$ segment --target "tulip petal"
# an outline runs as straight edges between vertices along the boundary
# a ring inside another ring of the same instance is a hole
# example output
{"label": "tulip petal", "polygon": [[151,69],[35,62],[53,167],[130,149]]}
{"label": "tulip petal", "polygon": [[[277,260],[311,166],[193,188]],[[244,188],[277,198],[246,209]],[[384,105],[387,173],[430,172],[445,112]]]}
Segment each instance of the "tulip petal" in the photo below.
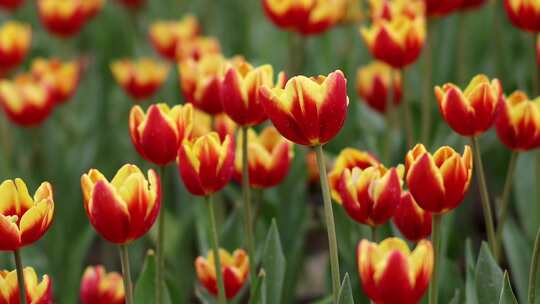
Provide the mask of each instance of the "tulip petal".
{"label": "tulip petal", "polygon": [[24,246],[32,243],[38,240],[48,229],[52,220],[52,215],[54,207],[52,200],[48,199],[42,201],[38,203],[33,207],[28,210],[22,217],[20,222],[21,240],[21,245]]}
{"label": "tulip petal", "polygon": [[9,218],[1,214],[0,215],[0,250],[5,251],[12,251],[18,249],[21,245],[21,239],[19,229],[16,224]]}
{"label": "tulip petal", "polygon": [[407,183],[410,192],[420,206],[424,209],[435,213],[440,212],[444,209],[444,201],[445,193],[444,182],[442,177],[432,158],[428,153],[424,153],[417,161],[412,164],[407,175]]}

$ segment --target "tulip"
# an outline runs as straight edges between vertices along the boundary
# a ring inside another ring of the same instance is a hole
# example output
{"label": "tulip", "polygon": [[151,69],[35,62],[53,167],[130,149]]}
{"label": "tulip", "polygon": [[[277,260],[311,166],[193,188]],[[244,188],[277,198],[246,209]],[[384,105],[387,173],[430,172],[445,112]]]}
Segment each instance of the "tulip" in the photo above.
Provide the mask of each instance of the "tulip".
{"label": "tulip", "polygon": [[456,151],[447,146],[441,147],[432,155],[428,152],[422,144],[418,144],[406,154],[406,179],[409,190],[412,195],[422,209],[435,213],[445,213],[457,207],[462,201],[469,186],[473,167],[473,155],[469,146],[465,146],[463,155],[459,155]]}
{"label": "tulip", "polygon": [[509,148],[515,151],[526,151],[540,147],[540,97],[530,101],[526,94],[518,90],[511,95],[504,101],[499,104],[498,114],[496,120],[496,129],[499,139]]}
{"label": "tulip", "polygon": [[424,45],[426,37],[426,24],[424,16],[415,16],[414,18],[404,15],[398,15],[389,20],[379,19],[373,23],[370,28],[361,28],[360,33],[373,57],[386,63],[397,69],[401,69],[415,62],[418,58]]}
{"label": "tulip", "polygon": [[310,146],[315,146],[325,144],[335,136],[343,126],[346,116],[349,100],[347,96],[346,81],[343,73],[338,70],[328,75],[311,78],[303,76],[297,76],[288,80],[284,88],[273,88],[263,85],[260,90],[260,96],[267,114],[278,131],[286,138],[298,144]]}
{"label": "tulip", "polygon": [[395,0],[391,1],[387,0],[369,0],[370,11],[370,15],[373,22],[376,22],[377,19],[381,19],[392,20],[395,16],[403,15],[413,19],[418,16],[425,16],[426,7],[425,0]]}
{"label": "tulip", "polygon": [[503,92],[501,83],[497,78],[490,81],[486,75],[477,75],[471,81],[464,92],[455,85],[450,83],[446,84],[441,87],[435,87],[435,93],[439,106],[440,111],[444,119],[454,131],[464,136],[476,136],[484,132],[491,127],[494,121],[496,112],[497,105],[503,98]]}
{"label": "tulip", "polygon": [[101,236],[110,242],[123,245],[131,242],[143,236],[152,226],[159,212],[161,203],[161,187],[159,177],[154,170],[149,170],[147,180],[139,168],[134,165],[126,164],[119,170],[110,183],[102,173],[95,169],[92,169],[81,177],[81,184],[84,201],[84,207],[92,225]]}
{"label": "tulip", "polygon": [[267,119],[259,93],[259,88],[263,86],[267,86],[271,88],[283,88],[287,79],[282,71],[278,76],[276,83],[274,83],[274,77],[272,65],[265,65],[255,68],[246,62],[238,67],[229,67],[222,82],[221,93],[221,98],[224,112],[234,121],[239,125],[246,127],[250,127],[261,123]]}
{"label": "tulip", "polygon": [[132,61],[128,59],[124,59],[116,61],[111,64],[111,69],[114,77],[127,94],[136,100],[142,100],[147,99],[154,95],[164,82],[166,80],[169,69],[167,65],[161,63],[149,58],[143,58],[135,61]]}
{"label": "tulip", "polygon": [[[259,136],[253,129],[249,129],[248,133],[249,163],[248,167],[249,173],[249,183],[252,187],[261,189],[273,187],[281,182],[285,178],[288,173],[294,153],[292,144],[282,137],[275,128],[270,126],[263,129]],[[238,182],[242,182],[242,166],[241,147],[237,145],[235,163],[235,170],[233,176]],[[242,134],[240,134],[237,142],[242,142]]]}
{"label": "tulip", "polygon": [[12,11],[13,11],[19,8],[24,2],[24,0],[0,0],[0,8],[5,10]]}
{"label": "tulip", "polygon": [[374,62],[357,70],[357,91],[359,96],[363,98],[370,107],[380,113],[385,113],[387,109],[387,105],[390,93],[392,94],[394,105],[399,105],[402,97],[402,82],[400,73],[398,71],[394,71],[391,67],[381,62]]}
{"label": "tulip", "polygon": [[78,33],[86,22],[86,15],[85,6],[82,0],[69,0],[65,1],[51,0],[38,0],[37,3],[39,16],[42,23],[47,30],[52,34],[63,38],[67,38]]}
{"label": "tulip", "polygon": [[32,62],[31,69],[31,74],[41,82],[45,83],[51,91],[52,97],[56,104],[60,104],[65,102],[71,98],[75,93],[79,83],[81,71],[81,65],[76,61],[69,61],[63,62],[56,58],[49,59],[37,58]]}
{"label": "tulip", "polygon": [[162,56],[167,59],[172,60],[176,60],[176,54],[177,46],[181,44],[186,43],[196,38],[200,31],[200,26],[196,17],[188,15],[177,21],[159,21],[150,25],[149,34],[150,39],[155,50]]}
{"label": "tulip", "polygon": [[460,5],[460,10],[470,10],[479,8],[487,2],[486,0],[463,0],[461,6]]}
{"label": "tulip", "polygon": [[[245,251],[241,249],[237,249],[231,254],[225,250],[220,248],[219,253],[226,295],[227,299],[233,299],[238,293],[244,285],[247,280],[249,272],[249,257]],[[206,258],[201,256],[197,257],[195,264],[198,279],[201,283],[212,295],[217,296],[218,292],[216,273],[216,269],[214,261],[214,253],[210,250]]]}
{"label": "tulip", "polygon": [[164,166],[176,159],[178,149],[183,139],[190,137],[193,123],[193,107],[189,104],[184,106],[178,105],[171,108],[165,103],[151,105],[146,113],[137,105],[130,110],[129,125],[131,139],[133,144],[141,156],[147,160],[160,166]]}
{"label": "tulip", "polygon": [[0,80],[0,105],[4,110],[8,117],[12,122],[25,127],[38,125],[48,118],[54,106],[54,100],[48,87],[44,84],[34,79],[28,75],[19,75],[14,81],[4,80]]}
{"label": "tulip", "polygon": [[358,269],[363,289],[367,295],[373,302],[378,304],[387,303],[393,303],[412,304],[419,303],[429,284],[433,269],[434,263],[434,254],[431,242],[424,240],[419,242],[415,249],[411,252],[406,242],[398,238],[388,238],[378,244],[370,242],[364,239],[359,244],[357,248],[357,257]]}
{"label": "tulip", "polygon": [[85,0],[87,1],[83,1],[83,9],[85,17],[85,19],[89,21],[90,20],[94,18],[102,9],[104,5],[106,0]]}
{"label": "tulip", "polygon": [[504,6],[508,17],[514,26],[526,31],[533,32],[540,32],[540,7],[536,0],[504,0]]}
{"label": "tulip", "polygon": [[415,242],[419,241],[430,236],[432,229],[432,216],[430,212],[423,209],[417,204],[412,195],[408,192],[402,192],[401,200],[397,207],[393,219],[394,223],[403,235],[408,239]]}
{"label": "tulip", "polygon": [[352,169],[357,166],[359,169],[363,170],[369,167],[378,165],[380,163],[379,160],[369,153],[359,150],[352,148],[344,148],[339,154],[335,160],[333,167],[328,176],[328,180],[330,185],[332,197],[337,203],[342,204],[342,199],[339,193],[339,185],[341,177],[343,173],[346,169]]}
{"label": "tulip", "polygon": [[0,28],[0,76],[12,70],[21,64],[26,56],[30,47],[32,34],[31,27],[25,24],[13,21],[7,21]]}
{"label": "tulip", "polygon": [[425,0],[427,11],[426,11],[428,16],[441,17],[449,14],[455,11],[461,7],[464,0]]}
{"label": "tulip", "polygon": [[200,36],[195,38],[176,45],[176,59],[178,62],[182,62],[186,60],[191,59],[198,61],[202,58],[208,55],[221,55],[221,47],[219,41],[213,37],[208,37]]}
{"label": "tulip", "polygon": [[80,298],[83,304],[100,304],[104,303],[111,304],[124,304],[125,298],[125,294],[122,276],[116,272],[107,273],[103,266],[99,265],[100,266],[91,266],[87,267],[82,278],[80,288]]}
{"label": "tulip", "polygon": [[[25,297],[27,303],[36,304],[53,304],[53,299],[52,282],[48,275],[43,275],[41,282],[38,281],[38,277],[34,269],[30,267],[24,268],[25,288],[26,292]],[[19,287],[17,274],[15,270],[10,272],[5,270],[0,272],[0,303],[11,304],[20,304],[19,295]]]}

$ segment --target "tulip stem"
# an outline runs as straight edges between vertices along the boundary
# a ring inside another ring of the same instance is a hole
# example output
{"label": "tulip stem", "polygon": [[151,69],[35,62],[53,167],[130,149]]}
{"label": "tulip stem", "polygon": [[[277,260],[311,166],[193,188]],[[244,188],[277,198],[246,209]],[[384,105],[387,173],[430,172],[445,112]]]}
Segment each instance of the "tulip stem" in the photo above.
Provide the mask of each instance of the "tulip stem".
{"label": "tulip stem", "polygon": [[15,260],[16,268],[18,283],[20,299],[20,303],[22,304],[26,304],[26,298],[24,273],[23,268],[21,256],[19,250],[15,250],[13,251]]}
{"label": "tulip stem", "polygon": [[394,105],[393,101],[394,97],[394,82],[393,80],[394,76],[394,72],[392,68],[389,71],[389,83],[387,91],[386,110],[385,116],[386,122],[385,138],[383,154],[383,158],[387,163],[391,163],[391,158],[392,138],[392,134],[394,126],[393,122],[394,118]]}
{"label": "tulip stem", "polygon": [[304,66],[305,58],[305,42],[303,36],[294,32],[289,32],[289,73],[293,76],[301,74]]}
{"label": "tulip stem", "polygon": [[251,197],[249,179],[249,169],[248,140],[248,127],[243,127],[242,130],[242,187],[244,207],[243,209],[247,248],[248,250],[248,255],[252,258],[254,262],[250,264],[250,278],[252,285],[255,281],[256,275],[255,271],[256,266],[255,259],[256,257],[253,226],[252,218]]}
{"label": "tulip stem", "polygon": [[206,200],[208,207],[208,218],[210,225],[210,234],[212,245],[212,249],[213,253],[216,272],[217,276],[218,294],[218,303],[223,304],[227,303],[225,289],[221,264],[221,258],[219,252],[219,244],[213,203],[211,195],[206,196]]}
{"label": "tulip stem", "polygon": [[472,136],[471,140],[473,151],[475,164],[477,180],[480,191],[482,206],[483,208],[484,218],[489,245],[496,260],[498,260],[498,253],[495,244],[496,239],[494,226],[491,208],[489,200],[489,196],[486,182],[479,144],[476,136]]}
{"label": "tulip stem", "polygon": [[496,235],[496,240],[495,247],[497,252],[501,252],[502,235],[504,228],[504,226],[508,213],[509,196],[511,191],[513,178],[516,165],[519,153],[515,150],[511,155],[508,167],[507,173],[499,207],[500,211],[497,224]]}
{"label": "tulip stem", "polygon": [[403,91],[402,95],[404,115],[404,121],[406,133],[406,141],[408,149],[412,148],[414,139],[414,133],[412,125],[411,115],[410,110],[410,106],[407,97],[406,73],[406,69],[401,69],[402,85]]}
{"label": "tulip stem", "polygon": [[374,226],[369,227],[371,228],[371,240],[372,242],[376,242],[377,241],[376,236],[377,236],[376,231],[376,227]]}
{"label": "tulip stem", "polygon": [[465,80],[466,74],[466,62],[465,57],[466,53],[465,48],[465,44],[466,22],[467,16],[465,11],[461,11],[458,17],[458,25],[457,48],[457,72],[458,82],[461,86]]}
{"label": "tulip stem", "polygon": [[429,144],[430,133],[431,127],[431,120],[432,106],[430,100],[431,93],[432,89],[432,68],[433,60],[432,56],[433,48],[434,43],[433,42],[434,36],[432,26],[433,28],[433,22],[429,22],[427,30],[428,32],[428,36],[425,45],[424,69],[423,73],[424,77],[422,99],[422,121],[422,129],[421,138],[423,143],[427,145]]}
{"label": "tulip stem", "polygon": [[324,152],[321,144],[314,147],[316,152],[318,166],[320,177],[324,206],[326,226],[328,234],[331,268],[332,277],[333,295],[334,303],[338,304],[338,295],[340,287],[340,275],[339,262],[336,233],[330,193],[326,168],[324,160]]}
{"label": "tulip stem", "polygon": [[[163,198],[164,196],[162,190],[162,206],[159,212],[158,225],[158,237],[156,249],[157,253],[156,281],[155,292],[155,299],[158,304],[162,303],[162,293],[164,281],[163,279],[164,261],[164,248],[165,226],[165,206]],[[165,184],[164,183],[166,167],[161,165],[160,170],[161,185]]]}
{"label": "tulip stem", "polygon": [[438,304],[438,274],[440,266],[441,260],[440,255],[441,257],[441,230],[442,214],[433,214],[433,228],[432,239],[434,251],[434,255],[435,261],[434,261],[432,277],[431,282],[429,286],[429,295],[428,293],[429,300],[429,304]]}
{"label": "tulip stem", "polygon": [[129,254],[127,244],[122,244],[124,245],[119,245],[121,264],[123,276],[123,280],[125,292],[125,296],[126,304],[133,304],[133,285],[131,277],[131,273],[129,261]]}

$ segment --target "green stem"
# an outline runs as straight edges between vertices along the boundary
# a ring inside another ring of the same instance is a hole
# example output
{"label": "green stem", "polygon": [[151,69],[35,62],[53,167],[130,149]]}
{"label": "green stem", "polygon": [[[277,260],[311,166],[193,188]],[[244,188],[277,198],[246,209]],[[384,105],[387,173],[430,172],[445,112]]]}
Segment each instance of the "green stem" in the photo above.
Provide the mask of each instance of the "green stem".
{"label": "green stem", "polygon": [[529,273],[528,299],[528,304],[535,304],[536,290],[536,284],[538,268],[539,261],[540,255],[540,226],[539,228],[536,237],[534,245]]}
{"label": "green stem", "polygon": [[431,282],[429,286],[429,295],[428,293],[429,300],[429,304],[438,304],[438,273],[440,268],[441,258],[441,230],[442,214],[433,214],[433,227],[432,238],[434,253],[434,261],[432,277]]}
{"label": "green stem", "polygon": [[494,226],[488,191],[482,161],[480,149],[477,137],[473,136],[471,139],[474,157],[477,180],[480,191],[482,205],[483,209],[485,225],[488,238],[488,242],[495,258],[498,259],[498,253],[496,250],[495,243],[496,239]]}
{"label": "green stem", "polygon": [[243,127],[242,130],[242,188],[244,208],[243,208],[246,239],[248,254],[252,260],[250,264],[250,278],[252,285],[255,281],[256,275],[256,265],[255,260],[256,256],[255,247],[253,223],[252,215],[251,198],[249,179],[249,166],[248,143],[248,127]]}
{"label": "green stem", "polygon": [[371,241],[373,242],[377,242],[377,236],[376,231],[377,233],[377,228],[374,226],[369,227],[371,228]]}
{"label": "green stem", "polygon": [[466,12],[461,12],[459,15],[458,25],[457,42],[457,69],[458,83],[463,84],[465,80],[466,74],[466,62],[465,57],[466,53],[465,46],[466,22]]}
{"label": "green stem", "polygon": [[324,153],[322,145],[318,145],[313,148],[315,148],[322,190],[324,206],[326,226],[328,234],[331,268],[332,277],[333,295],[334,303],[338,303],[338,295],[340,287],[340,274],[337,241],[333,212],[328,180],[324,158]]}
{"label": "green stem", "polygon": [[304,37],[299,34],[295,32],[290,32],[289,35],[289,43],[288,41],[289,47],[289,72],[291,77],[298,75],[302,73],[304,67],[305,53],[305,44]]}
{"label": "green stem", "polygon": [[[164,195],[163,186],[162,189],[162,204],[158,220],[158,237],[156,249],[157,255],[156,281],[155,292],[155,297],[156,303],[162,303],[162,293],[164,281],[163,279],[164,261],[164,248],[165,226],[165,200],[163,200]],[[165,176],[166,166],[160,166],[160,172],[161,184],[164,185],[165,183]]]}
{"label": "green stem", "polygon": [[429,22],[427,30],[428,32],[428,36],[425,45],[424,66],[423,77],[424,81],[423,83],[422,106],[422,129],[421,138],[423,143],[427,145],[429,144],[430,133],[431,129],[431,122],[432,106],[431,102],[432,90],[432,64],[433,59],[432,57],[433,47],[434,43],[433,42],[434,36],[432,26],[433,28],[433,23]]}
{"label": "green stem", "polygon": [[519,153],[515,150],[511,155],[509,163],[506,177],[500,203],[499,210],[500,210],[497,224],[496,235],[496,242],[495,244],[496,252],[501,252],[502,238],[502,234],[504,229],[504,225],[508,214],[509,196],[511,191],[513,178],[516,165]]}
{"label": "green stem", "polygon": [[123,276],[123,280],[125,292],[125,296],[126,304],[133,304],[133,285],[131,277],[131,273],[129,261],[129,257],[128,248],[126,244],[122,244],[124,245],[119,245],[121,264]]}
{"label": "green stem", "polygon": [[406,69],[401,69],[402,85],[402,99],[404,114],[404,119],[406,134],[406,138],[407,146],[410,150],[413,147],[414,135],[412,124],[409,102],[407,96],[406,73]]}
{"label": "green stem", "polygon": [[208,207],[208,214],[210,226],[210,235],[212,243],[212,247],[216,272],[217,276],[218,294],[218,303],[223,304],[227,303],[224,283],[220,257],[219,250],[218,236],[215,217],[213,204],[211,196],[207,196],[206,199]]}
{"label": "green stem", "polygon": [[18,249],[13,252],[14,254],[18,283],[19,289],[20,303],[22,304],[26,304],[26,290],[25,292],[26,285],[25,287],[24,271],[21,257],[20,252]]}
{"label": "green stem", "polygon": [[385,116],[386,122],[386,126],[384,142],[383,158],[387,163],[391,163],[392,134],[394,125],[393,123],[394,117],[394,105],[393,100],[394,96],[393,94],[394,90],[394,86],[393,75],[394,77],[393,69],[389,69],[389,83],[387,91],[386,110]]}

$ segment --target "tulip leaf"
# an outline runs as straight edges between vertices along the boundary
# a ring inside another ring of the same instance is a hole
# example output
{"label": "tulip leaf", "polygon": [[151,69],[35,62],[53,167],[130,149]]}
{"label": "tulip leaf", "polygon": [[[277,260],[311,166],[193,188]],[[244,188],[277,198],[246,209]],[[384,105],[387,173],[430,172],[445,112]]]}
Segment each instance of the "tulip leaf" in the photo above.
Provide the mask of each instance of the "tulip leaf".
{"label": "tulip leaf", "polygon": [[[135,304],[155,303],[156,270],[156,259],[155,255],[153,251],[149,251],[146,257],[145,262],[134,289],[134,300]],[[170,297],[168,291],[164,285],[162,294],[163,294],[164,303],[171,304]]]}
{"label": "tulip leaf", "polygon": [[471,240],[467,238],[465,248],[466,264],[465,262],[466,272],[465,295],[466,304],[478,304],[477,294],[475,288],[476,288],[475,277],[475,257],[472,248]]}
{"label": "tulip leaf", "polygon": [[526,238],[525,233],[521,227],[519,227],[513,219],[508,219],[506,222],[503,233],[503,242],[507,260],[512,271],[510,274],[514,285],[514,289],[521,302],[525,303],[527,298],[528,278],[529,269],[531,258],[532,246]]}
{"label": "tulip leaf", "polygon": [[518,303],[513,291],[509,280],[508,274],[505,270],[504,275],[503,282],[503,286],[501,291],[499,300],[498,304],[518,304]]}
{"label": "tulip leaf", "polygon": [[346,273],[340,288],[338,296],[338,304],[354,304],[354,300],[351,287],[349,275],[350,274]]}
{"label": "tulip leaf", "polygon": [[264,293],[266,294],[268,303],[281,303],[282,290],[283,286],[283,281],[285,276],[286,262],[283,251],[276,222],[272,219],[272,223],[268,232],[264,248],[262,262],[262,267],[265,271],[266,275],[266,279],[264,283]]}
{"label": "tulip leaf", "polygon": [[461,295],[461,291],[458,289],[456,289],[453,297],[449,303],[450,304],[458,304],[462,303]]}
{"label": "tulip leaf", "polygon": [[499,296],[501,291],[503,279],[503,273],[492,256],[489,248],[486,243],[482,243],[477,262],[475,278],[476,282],[476,288],[478,299],[478,304],[491,304],[499,302]]}

